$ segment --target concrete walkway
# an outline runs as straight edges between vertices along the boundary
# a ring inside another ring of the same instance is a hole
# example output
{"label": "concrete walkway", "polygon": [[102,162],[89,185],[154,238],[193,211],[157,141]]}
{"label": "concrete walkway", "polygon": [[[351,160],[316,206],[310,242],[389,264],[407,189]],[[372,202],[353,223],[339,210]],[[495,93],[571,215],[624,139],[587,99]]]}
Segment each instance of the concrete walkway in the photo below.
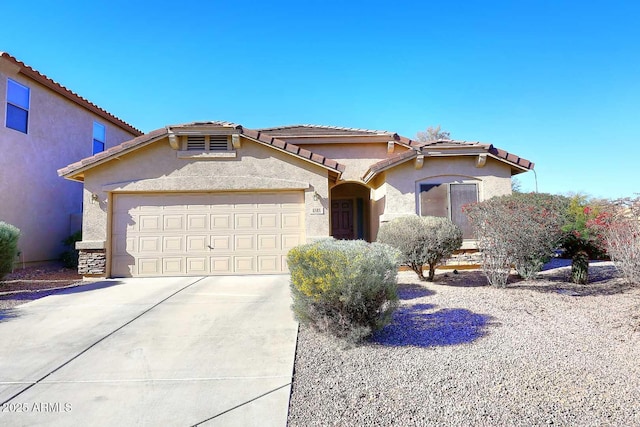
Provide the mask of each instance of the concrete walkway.
{"label": "concrete walkway", "polygon": [[167,278],[111,280],[65,291],[0,313],[0,426],[34,425],[185,426],[195,425],[230,426],[285,426],[286,422],[296,344],[297,326],[290,311],[288,276],[254,276],[246,277]]}

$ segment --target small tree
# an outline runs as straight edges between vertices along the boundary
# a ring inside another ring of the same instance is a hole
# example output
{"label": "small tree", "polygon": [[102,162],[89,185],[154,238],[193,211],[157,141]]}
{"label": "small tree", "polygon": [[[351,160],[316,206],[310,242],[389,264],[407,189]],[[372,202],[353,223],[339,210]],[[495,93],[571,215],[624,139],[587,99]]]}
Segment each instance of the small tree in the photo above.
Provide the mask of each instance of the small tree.
{"label": "small tree", "polygon": [[[378,242],[390,245],[398,249],[403,257],[402,262],[406,264],[415,272],[421,280],[433,281],[437,264],[443,259],[448,257],[462,245],[462,230],[447,218],[431,217],[407,216],[395,219],[382,225],[378,233]],[[428,278],[424,277],[423,268],[425,264],[429,266]]]}
{"label": "small tree", "polygon": [[435,128],[430,126],[425,131],[421,131],[417,133],[416,137],[418,141],[425,142],[443,140],[451,140],[450,132],[442,130],[439,124]]}
{"label": "small tree", "polygon": [[18,252],[17,244],[20,234],[20,230],[16,227],[7,223],[0,221],[0,280],[7,274],[12,271]]}
{"label": "small tree", "polygon": [[[601,227],[597,225],[596,219],[609,210],[608,204],[604,201],[591,199],[587,196],[582,194],[575,194],[569,200],[566,210],[565,223],[562,228],[564,233],[562,243],[566,256],[572,259],[572,282],[580,284],[588,284],[588,259],[600,259],[606,256],[606,250]],[[583,261],[586,257],[587,262]]]}
{"label": "small tree", "polygon": [[500,287],[506,286],[512,264],[520,276],[526,279],[534,278],[542,266],[551,256],[562,236],[561,227],[564,221],[564,199],[547,194],[535,193],[521,194],[493,198],[486,201],[465,207],[465,211],[476,234],[478,245],[483,257],[483,271],[492,285]]}

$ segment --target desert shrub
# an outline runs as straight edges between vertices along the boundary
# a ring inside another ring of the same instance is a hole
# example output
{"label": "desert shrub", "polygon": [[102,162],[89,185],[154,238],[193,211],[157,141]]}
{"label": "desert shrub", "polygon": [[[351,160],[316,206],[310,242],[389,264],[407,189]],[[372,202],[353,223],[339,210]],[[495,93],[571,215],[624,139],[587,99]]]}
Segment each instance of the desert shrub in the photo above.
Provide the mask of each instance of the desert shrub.
{"label": "desert shrub", "polygon": [[429,266],[428,281],[433,281],[436,265],[443,259],[448,257],[462,245],[462,230],[447,218],[433,217],[429,216],[421,217],[415,215],[397,218],[381,226],[378,233],[378,242],[387,244],[398,249],[402,255],[402,262],[408,265],[419,276],[420,280],[428,280],[424,276],[423,269],[424,264]]}
{"label": "desert shrub", "polygon": [[521,194],[498,197],[464,207],[465,211],[474,230],[483,261],[483,271],[490,283],[495,286],[502,287],[506,285],[512,264],[520,276],[526,279],[533,278],[552,255],[563,235],[561,228],[566,219],[564,215],[566,203],[564,198],[546,194]]}
{"label": "desert shrub", "polygon": [[66,250],[61,254],[61,260],[64,266],[68,268],[77,268],[78,266],[79,251],[75,247],[75,243],[82,240],[82,231],[78,231],[72,234],[61,242],[66,246]]}
{"label": "desert shrub", "polygon": [[571,272],[571,282],[578,284],[588,284],[588,278],[589,256],[586,251],[582,251],[575,254],[572,259]]}
{"label": "desert shrub", "polygon": [[0,221],[0,280],[8,273],[12,271],[18,252],[17,244],[20,234],[20,230],[16,227],[7,223]]}
{"label": "desert shrub", "polygon": [[297,320],[322,332],[327,332],[352,342],[359,342],[388,323],[398,304],[397,289],[397,272],[399,255],[396,250],[386,245],[361,241],[346,241],[326,239],[312,243],[298,246],[289,251],[287,258],[288,265],[291,275],[291,289],[293,297],[292,309]]}
{"label": "desert shrub", "polygon": [[630,198],[620,199],[613,202],[614,209],[610,210],[610,215],[602,215],[594,220],[596,227],[599,226],[603,236],[604,244],[607,252],[618,269],[630,283],[640,284],[640,197],[635,198]]}

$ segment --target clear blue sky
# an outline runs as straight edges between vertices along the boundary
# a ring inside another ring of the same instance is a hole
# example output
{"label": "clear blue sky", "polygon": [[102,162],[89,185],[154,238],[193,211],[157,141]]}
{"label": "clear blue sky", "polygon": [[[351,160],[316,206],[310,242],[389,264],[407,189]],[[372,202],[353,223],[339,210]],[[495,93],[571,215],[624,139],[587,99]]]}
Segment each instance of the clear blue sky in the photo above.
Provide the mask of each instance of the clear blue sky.
{"label": "clear blue sky", "polygon": [[[596,197],[624,197],[640,191],[640,1],[427,1],[423,2],[357,1],[159,1],[144,3],[118,1],[42,1],[4,2],[0,30],[0,48],[146,132],[166,125],[201,120],[228,120],[252,128],[305,123],[389,130],[410,137],[429,126],[439,124],[456,139],[487,142],[535,162],[539,191],[558,193],[583,192]],[[533,172],[519,176],[524,190],[535,190]]]}

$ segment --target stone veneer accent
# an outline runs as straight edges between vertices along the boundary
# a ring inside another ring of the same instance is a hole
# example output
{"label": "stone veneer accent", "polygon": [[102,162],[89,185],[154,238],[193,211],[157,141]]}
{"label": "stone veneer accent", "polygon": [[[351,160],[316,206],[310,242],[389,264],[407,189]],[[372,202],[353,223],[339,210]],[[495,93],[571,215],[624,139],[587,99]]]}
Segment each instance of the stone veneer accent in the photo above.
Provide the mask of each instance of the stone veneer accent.
{"label": "stone veneer accent", "polygon": [[106,254],[104,249],[84,249],[79,251],[79,256],[78,273],[82,275],[102,275],[106,274]]}

